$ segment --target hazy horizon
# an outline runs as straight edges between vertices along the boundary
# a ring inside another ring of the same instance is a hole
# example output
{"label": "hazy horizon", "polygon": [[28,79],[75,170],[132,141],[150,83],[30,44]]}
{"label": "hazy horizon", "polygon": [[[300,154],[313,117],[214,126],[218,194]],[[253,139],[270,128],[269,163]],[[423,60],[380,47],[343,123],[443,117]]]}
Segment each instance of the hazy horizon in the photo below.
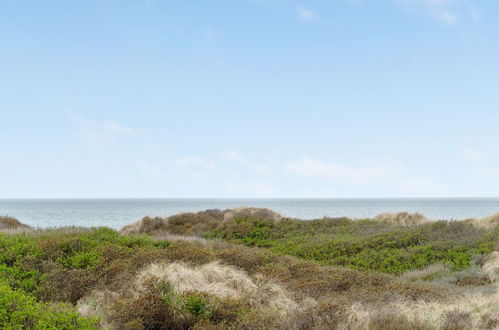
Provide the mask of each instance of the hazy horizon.
{"label": "hazy horizon", "polygon": [[373,218],[379,215],[388,213],[395,214],[402,212],[418,213],[428,218],[437,220],[476,219],[497,215],[499,210],[499,198],[311,198],[166,198],[144,199],[69,199],[0,199],[0,216],[5,215],[11,216],[30,226],[39,227],[53,227],[77,225],[86,227],[106,225],[116,229],[138,220],[145,216],[156,217],[162,217],[189,212],[197,212],[216,209],[223,210],[244,207],[253,207],[270,209],[286,217],[309,220],[327,217],[333,218],[346,217],[357,219]]}
{"label": "hazy horizon", "polygon": [[243,200],[241,201],[248,200],[475,200],[499,200],[499,197],[495,196],[455,196],[457,197],[439,196],[432,197],[430,196],[408,197],[391,197],[387,196],[375,197],[350,197],[346,196],[334,197],[282,197],[277,196],[275,197],[156,197],[151,197],[44,197],[0,198],[0,201],[17,201],[30,200],[34,201],[39,200],[101,200]]}

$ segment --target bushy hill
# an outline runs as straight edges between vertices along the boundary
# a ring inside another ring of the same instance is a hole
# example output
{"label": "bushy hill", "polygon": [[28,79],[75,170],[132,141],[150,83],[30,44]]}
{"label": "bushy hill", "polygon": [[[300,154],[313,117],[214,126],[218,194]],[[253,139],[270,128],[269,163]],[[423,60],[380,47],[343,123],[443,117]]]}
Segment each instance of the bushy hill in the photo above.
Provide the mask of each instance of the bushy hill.
{"label": "bushy hill", "polygon": [[395,274],[399,274],[412,269],[419,269],[437,263],[445,263],[455,270],[461,270],[471,265],[474,257],[492,252],[498,242],[495,230],[485,226],[476,226],[481,221],[431,221],[418,214],[383,214],[373,219],[353,220],[346,218],[327,218],[311,221],[255,216],[246,212],[229,219],[224,218],[225,211],[209,210],[196,213],[186,213],[166,218],[145,218],[131,225],[124,227],[120,232],[124,234],[146,234],[160,237],[166,235],[195,235],[199,237],[223,239],[228,242],[266,248],[275,253],[291,255],[304,259],[312,260],[325,265],[345,266],[361,270],[372,270]]}
{"label": "bushy hill", "polygon": [[133,329],[256,329],[265,328],[288,329],[493,329],[499,327],[498,253],[499,227],[482,228],[470,222],[428,222],[412,224],[383,219],[350,220],[345,218],[308,221],[285,219],[270,210],[212,210],[163,218],[146,218],[118,232],[107,228],[67,228],[0,232],[0,298],[0,315],[0,327],[87,329],[94,328]]}

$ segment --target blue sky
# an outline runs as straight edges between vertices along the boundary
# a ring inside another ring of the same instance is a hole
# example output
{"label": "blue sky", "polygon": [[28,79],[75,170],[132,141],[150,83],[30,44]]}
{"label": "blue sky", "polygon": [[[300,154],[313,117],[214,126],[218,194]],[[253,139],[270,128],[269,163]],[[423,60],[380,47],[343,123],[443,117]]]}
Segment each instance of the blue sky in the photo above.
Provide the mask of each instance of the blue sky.
{"label": "blue sky", "polygon": [[0,8],[0,198],[59,197],[407,197],[430,196],[499,196],[499,2],[490,0],[319,0],[313,1],[273,0],[177,1],[143,0],[27,1],[2,0]]}

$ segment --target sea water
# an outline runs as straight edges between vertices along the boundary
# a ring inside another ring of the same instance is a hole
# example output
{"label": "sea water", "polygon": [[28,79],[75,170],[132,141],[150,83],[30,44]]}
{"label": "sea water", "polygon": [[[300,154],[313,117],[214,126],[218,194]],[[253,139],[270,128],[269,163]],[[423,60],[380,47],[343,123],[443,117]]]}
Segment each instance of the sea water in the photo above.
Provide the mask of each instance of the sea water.
{"label": "sea water", "polygon": [[145,216],[168,216],[184,212],[194,212],[210,209],[224,209],[245,206],[269,208],[287,217],[306,219],[315,219],[325,217],[339,217],[362,218],[373,217],[381,213],[392,212],[418,212],[432,219],[442,219],[446,220],[483,217],[499,212],[499,198],[444,198],[356,199],[342,199],[338,198],[318,199],[182,199],[166,198],[164,199],[48,199],[0,200],[0,215],[7,215],[17,218],[22,222],[35,227],[49,227],[75,225],[88,227],[97,226],[105,226],[113,228],[120,228]]}

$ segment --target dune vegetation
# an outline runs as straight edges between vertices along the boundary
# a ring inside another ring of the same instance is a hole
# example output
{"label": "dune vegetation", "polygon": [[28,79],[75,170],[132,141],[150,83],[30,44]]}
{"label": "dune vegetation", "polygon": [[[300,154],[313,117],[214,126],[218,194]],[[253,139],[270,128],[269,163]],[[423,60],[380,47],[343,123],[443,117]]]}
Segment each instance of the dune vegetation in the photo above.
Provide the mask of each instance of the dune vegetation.
{"label": "dune vegetation", "polygon": [[166,218],[145,218],[121,229],[68,227],[51,229],[33,229],[12,218],[0,216],[0,328],[55,329],[375,329],[499,329],[499,216],[461,221],[434,221],[417,214],[385,214],[372,219],[327,218],[310,221],[287,219],[270,210],[249,208],[231,210],[213,210],[182,214]]}

